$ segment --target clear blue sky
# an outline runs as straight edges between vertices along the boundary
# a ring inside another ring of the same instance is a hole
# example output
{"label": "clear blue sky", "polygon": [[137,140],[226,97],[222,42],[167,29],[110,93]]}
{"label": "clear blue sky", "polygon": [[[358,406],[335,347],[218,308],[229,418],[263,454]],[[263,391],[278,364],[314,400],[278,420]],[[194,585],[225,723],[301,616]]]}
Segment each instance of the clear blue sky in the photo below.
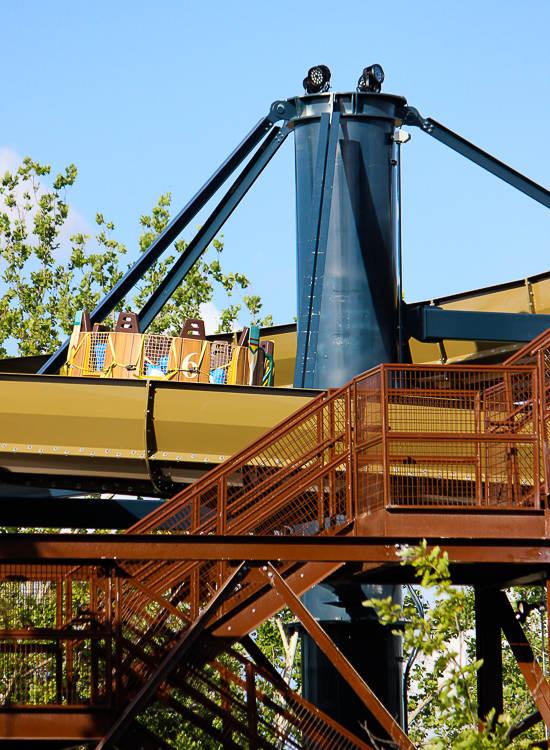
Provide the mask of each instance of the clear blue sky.
{"label": "clear blue sky", "polygon": [[[80,173],[69,202],[91,229],[96,211],[115,222],[117,238],[136,255],[140,214],[148,213],[161,193],[172,191],[174,209],[181,208],[275,100],[302,93],[302,80],[310,66],[323,62],[331,67],[333,90],[353,90],[363,67],[378,61],[386,70],[385,92],[404,95],[426,117],[431,116],[536,181],[550,188],[550,3],[485,0],[457,2],[288,1],[270,2],[107,2],[3,0],[0,53],[1,86],[0,153],[6,161],[16,153],[51,165],[54,173],[75,162]],[[403,147],[403,222],[404,292],[409,302],[502,282],[550,270],[550,212],[414,128],[411,142]],[[290,138],[226,226],[226,268],[246,273],[277,323],[290,322],[295,314],[295,241],[293,145]]]}

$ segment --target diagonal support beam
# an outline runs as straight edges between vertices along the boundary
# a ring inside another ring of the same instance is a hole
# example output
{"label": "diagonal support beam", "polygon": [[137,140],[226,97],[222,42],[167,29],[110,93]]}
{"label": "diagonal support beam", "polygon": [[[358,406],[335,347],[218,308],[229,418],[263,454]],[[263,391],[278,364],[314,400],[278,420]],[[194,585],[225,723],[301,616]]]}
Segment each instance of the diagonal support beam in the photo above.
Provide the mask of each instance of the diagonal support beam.
{"label": "diagonal support beam", "polygon": [[516,619],[513,609],[505,593],[501,591],[494,601],[497,608],[497,614],[503,631],[534,700],[546,725],[550,727],[550,687],[526,637],[522,627]]}
{"label": "diagonal support beam", "polygon": [[[208,202],[222,185],[261,141],[277,120],[287,117],[285,103],[281,103],[282,109],[280,114],[275,104],[267,117],[261,119],[257,124],[189,202],[167,226],[149,247],[128,270],[118,282],[98,304],[91,314],[92,323],[101,323],[170,245],[197,214]],[[39,374],[55,374],[65,361],[70,339],[67,339],[62,345],[39,370]]]}
{"label": "diagonal support beam", "polygon": [[282,128],[275,127],[263,142],[194,238],[172,266],[139,313],[140,329],[145,331],[207,248],[211,242],[275,154],[291,131],[286,126]]}
{"label": "diagonal support beam", "polygon": [[375,718],[401,750],[416,750],[415,746],[358,673],[333,642],[324,630],[314,618],[274,568],[270,564],[263,569],[264,576],[285,603],[299,620],[310,635],[362,701]]}
{"label": "diagonal support beam", "polygon": [[410,107],[404,124],[416,126],[442,143],[496,176],[548,208],[550,208],[550,191],[515,170],[460,136],[431,118],[424,119],[415,107]]}
{"label": "diagonal support beam", "polygon": [[526,717],[512,728],[509,735],[510,740],[514,739],[530,729],[535,726],[542,721],[542,717],[539,710],[537,710]]}
{"label": "diagonal support beam", "polygon": [[185,654],[192,646],[223,604],[232,593],[236,585],[241,582],[249,570],[244,561],[225,582],[199,616],[189,627],[167,656],[162,661],[156,670],[130,703],[116,722],[97,746],[95,750],[105,750],[112,747],[115,743],[129,727],[142,709],[147,705],[158,689]]}

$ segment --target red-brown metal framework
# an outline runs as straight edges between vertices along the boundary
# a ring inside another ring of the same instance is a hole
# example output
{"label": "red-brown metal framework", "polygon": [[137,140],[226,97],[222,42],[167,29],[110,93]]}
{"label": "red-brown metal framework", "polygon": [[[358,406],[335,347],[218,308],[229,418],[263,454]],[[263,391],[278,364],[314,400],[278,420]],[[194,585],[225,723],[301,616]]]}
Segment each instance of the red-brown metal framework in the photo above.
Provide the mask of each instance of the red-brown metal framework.
{"label": "red-brown metal framework", "polygon": [[369,748],[368,734],[353,735],[295,693],[259,651],[248,634],[286,603],[399,747],[411,750],[410,740],[296,597],[312,586],[351,564],[357,576],[403,580],[394,545],[416,542],[423,537],[448,549],[456,580],[492,587],[494,607],[478,607],[478,647],[485,663],[480,675],[481,713],[502,703],[502,689],[484,688],[498,669],[501,627],[512,646],[543,720],[550,726],[550,689],[501,588],[512,580],[545,580],[550,560],[548,523],[548,423],[550,412],[550,336],[542,336],[500,367],[381,365],[342,388],[321,395],[276,428],[120,536],[6,536],[1,548],[0,583],[4,605],[0,634],[1,686],[0,731],[3,737],[94,742],[99,747],[170,747],[170,738],[151,735],[139,721],[168,711],[179,729],[207,746],[266,748]]}

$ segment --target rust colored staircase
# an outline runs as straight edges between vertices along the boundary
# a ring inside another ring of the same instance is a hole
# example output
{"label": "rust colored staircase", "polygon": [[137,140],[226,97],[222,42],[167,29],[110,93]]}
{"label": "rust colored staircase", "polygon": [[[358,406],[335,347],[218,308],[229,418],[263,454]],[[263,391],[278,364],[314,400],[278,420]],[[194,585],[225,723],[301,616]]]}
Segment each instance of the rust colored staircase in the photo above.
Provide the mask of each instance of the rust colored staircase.
{"label": "rust colored staircase", "polygon": [[[499,367],[430,367],[382,365],[341,389],[322,394],[264,436],[127,531],[131,536],[177,538],[182,545],[196,537],[213,536],[212,560],[114,559],[87,565],[7,562],[0,566],[0,583],[4,608],[0,647],[2,666],[0,729],[3,737],[89,741],[104,747],[169,747],[183,736],[203,747],[298,748],[367,748],[368,735],[354,736],[310,704],[287,685],[247,635],[288,603],[321,642],[325,635],[301,608],[297,596],[342,568],[344,560],[297,562],[283,558],[262,563],[248,561],[246,541],[253,538],[348,537],[358,534],[357,520],[389,508],[437,509],[541,512],[547,496],[550,335],[545,335],[517,354],[511,362]],[[340,667],[400,748],[411,748],[410,742],[345,660]],[[214,548],[216,538],[230,536],[242,544],[234,559],[227,559]]]}

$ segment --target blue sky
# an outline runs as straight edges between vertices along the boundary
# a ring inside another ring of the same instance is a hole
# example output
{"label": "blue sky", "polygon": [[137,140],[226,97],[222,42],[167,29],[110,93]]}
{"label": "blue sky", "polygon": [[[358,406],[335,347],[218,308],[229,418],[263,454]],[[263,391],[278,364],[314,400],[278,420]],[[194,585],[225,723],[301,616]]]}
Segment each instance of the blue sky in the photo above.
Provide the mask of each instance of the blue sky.
{"label": "blue sky", "polygon": [[[67,164],[76,163],[80,175],[69,199],[78,225],[93,231],[96,211],[116,223],[115,237],[126,245],[131,257],[137,253],[140,214],[149,213],[161,193],[171,191],[175,211],[182,207],[274,101],[302,93],[301,82],[310,66],[324,62],[332,69],[333,91],[353,90],[363,67],[378,61],[386,71],[385,92],[404,95],[426,117],[430,116],[546,187],[550,187],[550,44],[550,3],[537,1],[393,2],[249,2],[103,2],[2,2],[0,167],[28,154],[58,172]],[[413,128],[411,142],[402,148],[404,292],[409,302],[498,283],[550,270],[550,212]],[[276,323],[290,322],[295,314],[294,146],[290,137],[225,227],[225,268],[246,273]],[[189,239],[197,227],[193,226],[183,234]]]}

